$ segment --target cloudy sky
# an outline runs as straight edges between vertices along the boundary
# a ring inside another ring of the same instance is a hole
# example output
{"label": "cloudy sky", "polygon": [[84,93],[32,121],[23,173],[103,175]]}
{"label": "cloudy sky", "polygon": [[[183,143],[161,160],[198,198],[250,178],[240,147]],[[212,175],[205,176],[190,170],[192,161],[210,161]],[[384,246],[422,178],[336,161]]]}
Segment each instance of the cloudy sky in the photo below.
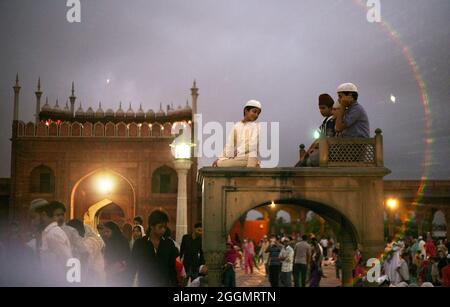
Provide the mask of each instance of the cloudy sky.
{"label": "cloudy sky", "polygon": [[[380,0],[382,21],[388,23],[397,34],[398,40],[386,30],[386,24],[368,22],[364,8],[367,0],[129,0],[81,0],[81,23],[69,23],[66,18],[66,0],[1,0],[0,5],[0,126],[0,154],[3,162],[0,166],[0,177],[8,177],[10,173],[10,143],[14,76],[19,72],[21,87],[20,120],[33,121],[36,81],[40,75],[44,93],[53,105],[57,97],[62,105],[70,94],[70,83],[75,80],[76,94],[85,109],[89,106],[96,108],[100,100],[105,108],[117,108],[120,100],[127,106],[130,101],[136,111],[141,102],[145,110],[159,108],[159,103],[185,105],[194,78],[200,88],[199,109],[205,121],[237,121],[242,117],[242,105],[249,99],[259,99],[264,106],[260,121],[280,122],[280,166],[290,166],[296,163],[299,143],[311,143],[313,131],[322,121],[317,109],[317,95],[326,92],[336,96],[335,90],[339,83],[352,81],[360,88],[360,102],[369,114],[372,134],[377,126],[383,130],[385,143],[385,163],[394,173],[388,178],[419,179],[424,169],[424,141],[430,142],[430,160],[426,167],[430,179],[450,179],[450,18],[450,0]],[[425,114],[418,82],[421,78],[425,82],[431,114]],[[409,49],[418,69],[414,71],[411,61],[404,54]],[[210,163],[209,159],[201,159],[203,165]],[[431,124],[430,129],[424,128],[427,122]],[[391,100],[391,95],[395,96],[395,104]]]}

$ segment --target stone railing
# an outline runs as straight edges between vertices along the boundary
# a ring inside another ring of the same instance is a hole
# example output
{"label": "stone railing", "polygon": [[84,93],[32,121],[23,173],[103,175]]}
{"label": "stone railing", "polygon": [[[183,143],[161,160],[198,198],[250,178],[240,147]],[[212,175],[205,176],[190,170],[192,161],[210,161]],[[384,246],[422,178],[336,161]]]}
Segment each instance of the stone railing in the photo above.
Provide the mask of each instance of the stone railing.
{"label": "stone railing", "polygon": [[[375,167],[384,166],[383,153],[383,142],[381,129],[376,129],[374,138],[337,138],[323,137],[319,139],[319,147],[320,161],[319,166],[324,167]],[[306,153],[305,147],[302,143],[300,146],[300,159],[302,160]]]}

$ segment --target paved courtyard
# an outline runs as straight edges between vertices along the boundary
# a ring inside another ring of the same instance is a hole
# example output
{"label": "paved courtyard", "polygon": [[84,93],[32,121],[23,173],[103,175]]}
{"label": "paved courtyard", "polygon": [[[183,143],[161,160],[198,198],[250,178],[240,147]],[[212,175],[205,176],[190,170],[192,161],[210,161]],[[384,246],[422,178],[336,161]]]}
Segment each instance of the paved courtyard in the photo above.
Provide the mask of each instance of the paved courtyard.
{"label": "paved courtyard", "polygon": [[[236,287],[271,287],[267,277],[265,275],[264,266],[261,264],[259,270],[255,268],[253,274],[245,274],[244,270],[240,268],[236,268]],[[335,287],[340,286],[340,280],[335,278],[335,267],[333,263],[325,262],[323,266],[324,273],[326,277],[321,279],[320,287]]]}

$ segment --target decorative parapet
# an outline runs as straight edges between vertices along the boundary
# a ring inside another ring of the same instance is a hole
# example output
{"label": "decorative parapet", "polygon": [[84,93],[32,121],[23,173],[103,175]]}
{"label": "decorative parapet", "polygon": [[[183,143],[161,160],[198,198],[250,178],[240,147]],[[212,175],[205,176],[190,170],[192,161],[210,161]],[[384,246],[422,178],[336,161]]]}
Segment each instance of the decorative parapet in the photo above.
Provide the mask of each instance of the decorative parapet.
{"label": "decorative parapet", "polygon": [[[375,138],[339,138],[321,137],[319,140],[320,167],[380,167],[384,166],[383,149],[383,141],[381,129],[375,129]],[[305,155],[305,146],[301,143],[299,153],[301,160]]]}
{"label": "decorative parapet", "polygon": [[[20,120],[14,128],[17,131],[16,138],[29,137],[127,137],[131,138],[146,137],[173,137],[172,128],[173,123],[169,122],[161,123],[157,122],[151,123],[129,123],[121,122],[117,123],[109,122],[105,124],[102,122],[73,122],[63,121],[65,122],[42,121],[37,124],[30,122],[26,124]],[[190,122],[184,122],[189,126]]]}

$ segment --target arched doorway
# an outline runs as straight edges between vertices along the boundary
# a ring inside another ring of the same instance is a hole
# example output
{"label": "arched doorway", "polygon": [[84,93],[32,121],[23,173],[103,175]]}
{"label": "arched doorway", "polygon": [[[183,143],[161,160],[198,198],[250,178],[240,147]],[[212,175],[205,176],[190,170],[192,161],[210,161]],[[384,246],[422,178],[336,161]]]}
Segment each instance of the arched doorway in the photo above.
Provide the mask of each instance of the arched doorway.
{"label": "arched doorway", "polygon": [[[203,247],[205,258],[209,271],[209,286],[221,286],[222,268],[227,236],[234,223],[247,211],[262,206],[266,206],[272,203],[297,205],[313,211],[330,224],[339,240],[343,282],[343,286],[352,286],[353,255],[356,248],[360,249],[366,259],[379,256],[384,250],[383,223],[383,185],[382,178],[390,171],[382,167],[353,167],[329,167],[323,168],[226,169],[204,168],[199,171],[202,188],[202,203],[204,232],[203,237]],[[302,221],[303,215],[299,215],[298,219]]]}
{"label": "arched doorway", "polygon": [[94,229],[97,229],[97,225],[101,224],[107,221],[113,221],[121,227],[125,222],[125,214],[123,209],[118,205],[109,199],[104,199],[92,205],[87,211],[84,215],[83,220],[84,224],[88,225]]}
{"label": "arched doorway", "polygon": [[[337,243],[340,248],[340,256],[342,264],[342,285],[348,286],[353,284],[352,274],[354,254],[355,250],[360,247],[360,237],[355,226],[343,213],[329,205],[319,202],[306,199],[296,198],[292,199],[288,198],[286,199],[273,200],[264,203],[247,211],[243,211],[241,215],[245,216],[253,210],[265,208],[269,208],[269,210],[273,210],[274,206],[280,206],[283,208],[278,211],[275,216],[287,216],[287,214],[291,215],[292,209],[294,207],[309,210],[308,215],[317,215],[319,219],[323,219],[336,237]],[[239,222],[239,218],[232,222],[227,231],[231,233],[235,224]],[[279,223],[279,218],[274,221]],[[281,211],[283,212],[281,214],[277,213]],[[317,234],[310,233],[316,236]]]}
{"label": "arched doorway", "polygon": [[72,218],[77,218],[85,221],[85,223],[95,228],[102,219],[104,221],[111,220],[117,223],[121,226],[126,223],[131,223],[135,213],[136,194],[133,186],[130,181],[119,173],[108,169],[102,169],[91,172],[77,181],[72,190],[70,214]]}

